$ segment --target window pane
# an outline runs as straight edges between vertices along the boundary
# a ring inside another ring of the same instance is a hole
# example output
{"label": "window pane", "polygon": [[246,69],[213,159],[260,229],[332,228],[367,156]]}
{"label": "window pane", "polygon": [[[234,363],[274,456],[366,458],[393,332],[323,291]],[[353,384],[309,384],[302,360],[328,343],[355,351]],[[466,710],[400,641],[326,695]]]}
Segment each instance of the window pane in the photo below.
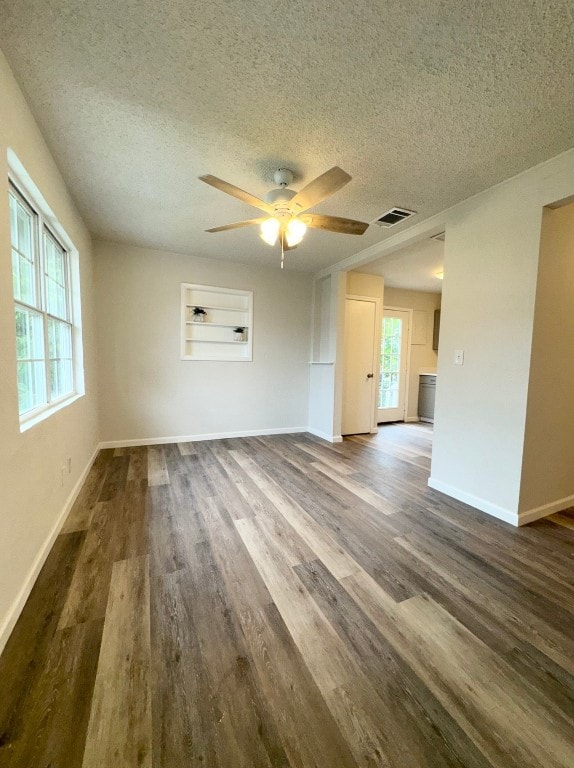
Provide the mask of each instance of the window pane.
{"label": "window pane", "polygon": [[383,319],[381,353],[381,372],[379,384],[379,408],[399,408],[399,396],[400,360],[402,325],[402,319],[388,317]]}
{"label": "window pane", "polygon": [[31,261],[33,261],[33,221],[31,213],[18,201],[16,201],[17,209],[17,229],[18,233],[17,240],[17,247],[20,252]]}
{"label": "window pane", "polygon": [[13,290],[14,296],[17,300],[21,295],[20,288],[20,279],[19,260],[20,258],[18,252],[12,249],[12,263],[13,285]]}
{"label": "window pane", "polygon": [[45,365],[43,361],[36,362],[18,362],[17,368],[19,403],[19,413],[22,414],[46,403],[45,380]]}
{"label": "window pane", "polygon": [[33,215],[28,211],[16,197],[10,194],[10,216],[12,249],[12,265],[14,298],[18,301],[22,301],[36,307],[36,292],[33,233],[34,221]]}
{"label": "window pane", "polygon": [[17,217],[18,204],[16,198],[10,193],[10,217],[11,239],[12,247],[17,249],[18,245],[18,215]]}
{"label": "window pane", "polygon": [[46,293],[46,302],[47,312],[51,314],[64,319],[68,319],[68,304],[66,294],[66,263],[67,255],[63,248],[54,240],[47,230],[44,230],[43,237],[45,257]]}
{"label": "window pane", "polygon": [[57,399],[73,391],[72,344],[72,330],[70,325],[64,322],[50,319],[48,323],[48,336],[50,363],[50,400]]}
{"label": "window pane", "polygon": [[15,299],[25,302],[31,305],[35,305],[35,284],[34,265],[29,261],[21,256],[18,257],[19,267],[19,295],[15,295]]}
{"label": "window pane", "polygon": [[72,360],[50,360],[50,373],[51,399],[54,400],[72,392],[73,388]]}
{"label": "window pane", "polygon": [[64,270],[65,251],[53,239],[46,231],[44,232],[46,252],[46,274],[53,280],[63,286],[65,285]]}
{"label": "window pane", "polygon": [[71,359],[72,355],[71,334],[71,328],[69,324],[60,321],[49,319],[48,325],[49,355],[50,359],[65,358]]}
{"label": "window pane", "polygon": [[16,307],[15,313],[16,329],[17,360],[44,360],[44,354],[43,321],[41,315],[21,307]]}
{"label": "window pane", "polygon": [[46,302],[47,312],[61,318],[67,319],[67,308],[65,288],[46,276]]}

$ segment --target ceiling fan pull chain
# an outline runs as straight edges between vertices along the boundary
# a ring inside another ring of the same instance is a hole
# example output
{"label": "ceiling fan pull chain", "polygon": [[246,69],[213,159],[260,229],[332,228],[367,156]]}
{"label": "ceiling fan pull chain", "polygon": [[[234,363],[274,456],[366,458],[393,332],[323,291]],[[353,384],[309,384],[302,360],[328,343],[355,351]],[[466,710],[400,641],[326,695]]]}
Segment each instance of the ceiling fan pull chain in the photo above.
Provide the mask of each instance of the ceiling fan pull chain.
{"label": "ceiling fan pull chain", "polygon": [[281,269],[285,268],[284,267],[284,236],[282,232],[281,239]]}

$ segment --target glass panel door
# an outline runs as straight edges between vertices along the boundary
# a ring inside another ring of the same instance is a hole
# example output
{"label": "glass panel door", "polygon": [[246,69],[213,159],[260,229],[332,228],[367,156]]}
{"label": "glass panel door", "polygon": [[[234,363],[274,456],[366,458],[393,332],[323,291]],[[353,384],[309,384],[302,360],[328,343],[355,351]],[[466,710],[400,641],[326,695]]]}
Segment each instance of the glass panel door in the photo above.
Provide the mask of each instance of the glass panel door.
{"label": "glass panel door", "polygon": [[405,310],[395,310],[385,309],[382,323],[378,403],[378,422],[400,420],[404,419],[407,343],[409,312]]}

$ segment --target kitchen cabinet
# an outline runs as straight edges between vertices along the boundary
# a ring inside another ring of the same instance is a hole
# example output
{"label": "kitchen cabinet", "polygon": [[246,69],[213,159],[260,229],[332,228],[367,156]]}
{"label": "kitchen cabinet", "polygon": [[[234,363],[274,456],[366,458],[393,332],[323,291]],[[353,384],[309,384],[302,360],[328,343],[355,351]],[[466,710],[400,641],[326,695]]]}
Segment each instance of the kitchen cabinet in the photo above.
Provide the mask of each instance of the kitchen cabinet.
{"label": "kitchen cabinet", "polygon": [[419,389],[418,412],[420,421],[434,422],[435,397],[436,389],[436,375],[426,374],[419,375]]}

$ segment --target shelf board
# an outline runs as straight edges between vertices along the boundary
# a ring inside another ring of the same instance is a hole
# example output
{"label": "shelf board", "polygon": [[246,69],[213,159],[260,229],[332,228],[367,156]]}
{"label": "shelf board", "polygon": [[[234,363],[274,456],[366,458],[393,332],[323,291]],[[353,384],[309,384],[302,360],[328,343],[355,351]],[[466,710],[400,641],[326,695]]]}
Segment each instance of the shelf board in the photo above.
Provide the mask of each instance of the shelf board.
{"label": "shelf board", "polygon": [[[208,321],[186,321],[186,324],[193,325],[203,326],[222,327],[227,327],[232,328],[239,327],[237,323],[230,324],[228,323],[215,323]],[[247,324],[240,327],[248,328]]]}
{"label": "shelf board", "polygon": [[194,303],[194,304],[187,303],[186,306],[190,308],[197,306],[206,309],[218,310],[229,311],[248,312],[249,308],[247,307],[226,307],[210,305]]}
{"label": "shelf board", "polygon": [[228,344],[248,344],[248,341],[223,340],[196,339],[186,339],[186,342],[191,343],[207,343]]}
{"label": "shelf board", "polygon": [[179,358],[183,361],[202,361],[225,362],[252,362],[251,358],[243,356],[240,357],[236,356],[232,357],[224,358],[213,356],[190,355],[186,355]]}

